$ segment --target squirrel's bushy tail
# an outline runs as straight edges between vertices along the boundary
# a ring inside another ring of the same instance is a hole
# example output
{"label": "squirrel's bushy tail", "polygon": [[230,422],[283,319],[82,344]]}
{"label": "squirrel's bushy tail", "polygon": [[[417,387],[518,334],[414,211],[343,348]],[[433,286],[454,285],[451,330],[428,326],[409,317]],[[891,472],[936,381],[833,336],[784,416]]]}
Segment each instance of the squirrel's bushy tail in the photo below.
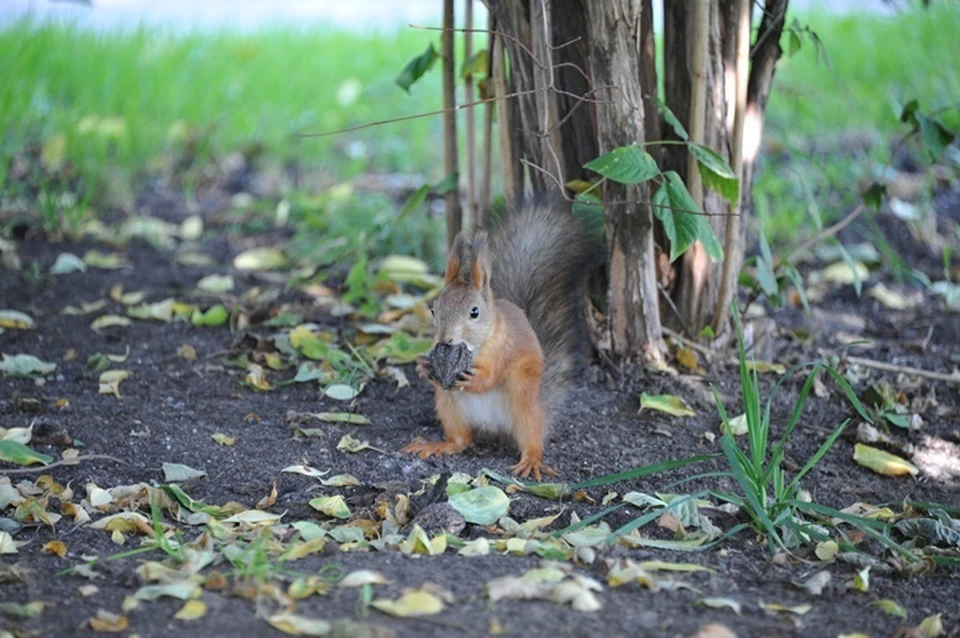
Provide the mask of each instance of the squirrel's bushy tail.
{"label": "squirrel's bushy tail", "polygon": [[601,241],[592,235],[584,223],[575,217],[569,204],[562,200],[557,202],[527,203],[506,212],[488,229],[492,268],[491,280],[494,296],[512,301],[523,310],[537,335],[545,356],[545,366],[541,396],[549,421],[553,420],[565,402],[571,379],[586,351],[588,340],[585,317],[586,280],[602,259],[604,253]]}

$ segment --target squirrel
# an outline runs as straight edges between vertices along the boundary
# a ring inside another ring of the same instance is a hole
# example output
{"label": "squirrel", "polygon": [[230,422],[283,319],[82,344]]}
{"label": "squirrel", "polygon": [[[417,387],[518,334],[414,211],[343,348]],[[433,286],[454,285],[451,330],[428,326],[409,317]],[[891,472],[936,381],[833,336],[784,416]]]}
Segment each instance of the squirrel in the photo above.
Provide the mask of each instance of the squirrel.
{"label": "squirrel", "polygon": [[516,475],[542,480],[542,474],[556,476],[557,472],[543,462],[544,436],[566,401],[572,378],[587,341],[585,302],[587,277],[604,251],[569,206],[527,204],[506,212],[491,230],[478,231],[470,241],[461,231],[447,255],[444,287],[432,306],[436,344],[465,344],[472,356],[472,368],[460,374],[448,390],[438,382],[429,357],[423,356],[417,359],[417,375],[431,382],[435,391],[435,409],[444,430],[444,441],[431,442],[419,437],[401,450],[424,458],[460,453],[472,443],[475,429],[511,435],[520,451],[520,461],[511,468]]}

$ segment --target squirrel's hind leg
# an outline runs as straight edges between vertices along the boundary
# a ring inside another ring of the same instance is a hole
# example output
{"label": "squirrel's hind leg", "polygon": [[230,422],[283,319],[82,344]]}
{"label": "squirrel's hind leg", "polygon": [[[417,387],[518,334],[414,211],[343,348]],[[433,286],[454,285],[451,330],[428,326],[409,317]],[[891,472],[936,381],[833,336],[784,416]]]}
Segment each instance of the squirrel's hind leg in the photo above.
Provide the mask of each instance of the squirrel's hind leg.
{"label": "squirrel's hind leg", "polygon": [[557,476],[557,471],[543,463],[544,431],[545,418],[540,398],[539,384],[527,383],[517,383],[511,385],[510,399],[512,404],[511,411],[514,416],[513,435],[521,454],[519,462],[512,467],[512,472],[526,479],[531,473],[537,481],[542,480],[542,474]]}
{"label": "squirrel's hind leg", "polygon": [[444,430],[445,440],[437,442],[428,441],[419,436],[401,450],[402,452],[413,453],[423,459],[433,456],[440,456],[459,453],[466,449],[473,441],[473,431],[464,420],[458,407],[446,392],[438,390],[436,398],[436,411]]}

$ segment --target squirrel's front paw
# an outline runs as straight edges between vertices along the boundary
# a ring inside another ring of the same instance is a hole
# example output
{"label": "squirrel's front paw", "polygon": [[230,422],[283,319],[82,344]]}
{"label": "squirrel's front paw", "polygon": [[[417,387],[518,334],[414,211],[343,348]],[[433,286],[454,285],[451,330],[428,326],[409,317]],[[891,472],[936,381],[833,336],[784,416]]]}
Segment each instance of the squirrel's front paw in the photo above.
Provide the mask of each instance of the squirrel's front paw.
{"label": "squirrel's front paw", "polygon": [[451,390],[461,392],[467,390],[472,382],[474,377],[476,374],[476,368],[472,368],[458,374],[457,379],[451,387]]}
{"label": "squirrel's front paw", "polygon": [[427,356],[419,356],[416,361],[416,372],[419,377],[424,380],[431,381],[435,379],[435,372],[432,364]]}

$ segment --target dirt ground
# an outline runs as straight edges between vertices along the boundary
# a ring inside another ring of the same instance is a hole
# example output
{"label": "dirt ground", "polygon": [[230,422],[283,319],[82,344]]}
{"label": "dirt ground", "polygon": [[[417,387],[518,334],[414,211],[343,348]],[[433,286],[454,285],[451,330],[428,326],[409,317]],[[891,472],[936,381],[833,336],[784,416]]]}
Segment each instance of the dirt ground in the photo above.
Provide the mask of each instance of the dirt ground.
{"label": "dirt ground", "polygon": [[[121,462],[101,459],[10,478],[15,483],[47,473],[80,491],[90,482],[104,488],[137,483],[161,484],[163,462],[183,463],[208,475],[183,485],[190,495],[212,505],[236,501],[252,509],[279,476],[278,497],[270,510],[289,520],[327,520],[306,503],[319,494],[342,494],[355,512],[371,506],[376,495],[392,490],[414,492],[423,479],[442,472],[478,473],[484,467],[507,474],[517,455],[510,445],[484,440],[462,455],[424,462],[397,451],[416,436],[439,437],[429,387],[405,365],[411,388],[380,380],[367,386],[356,399],[355,411],[368,417],[372,425],[325,424],[326,436],[295,439],[288,412],[343,411],[344,403],[324,397],[316,383],[292,384],[259,394],[240,385],[245,372],[222,365],[224,359],[246,351],[270,329],[255,324],[246,335],[231,334],[227,327],[198,328],[183,322],[134,321],[131,326],[92,331],[93,316],[64,316],[61,308],[105,297],[114,285],[148,292],[147,301],[187,296],[204,274],[229,272],[231,260],[251,240],[222,232],[210,235],[203,248],[218,264],[208,268],[178,265],[173,251],[133,244],[122,249],[133,268],[79,272],[32,282],[5,270],[0,276],[1,307],[30,313],[36,320],[36,329],[0,333],[2,353],[28,353],[59,365],[44,381],[0,378],[0,425],[7,428],[34,426],[32,449],[58,457],[64,448],[82,441],[81,454],[109,454]],[[786,561],[771,561],[769,551],[753,533],[742,532],[713,549],[691,553],[618,547],[598,550],[597,561],[572,568],[606,584],[604,558],[693,562],[713,570],[677,575],[688,586],[652,591],[635,583],[597,593],[603,609],[585,613],[547,601],[490,601],[483,591],[486,581],[540,566],[541,558],[498,554],[466,558],[452,553],[411,557],[395,551],[342,552],[333,544],[296,564],[307,573],[328,565],[380,571],[391,583],[376,586],[376,596],[396,597],[406,588],[432,583],[453,594],[445,612],[417,619],[398,619],[370,609],[362,635],[376,635],[370,624],[401,636],[477,636],[500,632],[508,636],[686,636],[711,623],[722,623],[741,636],[891,636],[899,626],[915,626],[928,615],[941,614],[947,636],[960,636],[960,571],[945,566],[913,579],[874,571],[865,594],[845,588],[858,569],[840,562],[824,565],[808,552]],[[728,361],[702,360],[707,376],[593,366],[585,375],[547,446],[546,459],[570,483],[645,464],[720,451],[705,435],[719,426],[709,384],[716,385],[731,414],[740,413],[736,368]],[[857,337],[871,341],[852,353],[880,361],[949,373],[960,361],[960,315],[944,313],[938,300],[924,296],[912,310],[893,311],[845,286],[830,288],[808,318],[799,308],[772,313],[769,360],[791,366]],[[144,559],[162,560],[159,552],[97,563],[99,591],[86,598],[78,590],[91,582],[78,575],[56,574],[90,556],[108,557],[137,545],[116,546],[107,533],[65,518],[56,526],[29,524],[13,536],[26,544],[2,560],[21,569],[22,577],[0,582],[0,601],[45,601],[49,606],[33,619],[0,616],[0,626],[19,636],[91,635],[87,622],[100,608],[118,613],[123,599],[143,583],[134,570]],[[877,381],[888,380],[911,401],[928,398],[921,429],[891,433],[913,445],[919,478],[881,477],[852,460],[856,421],[802,483],[816,502],[839,508],[862,502],[899,508],[904,499],[960,506],[960,392],[958,386],[863,368],[857,394]],[[202,594],[209,613],[191,622],[172,618],[183,602],[161,598],[129,612],[128,636],[278,636],[248,600],[209,589]],[[679,478],[722,468],[717,460],[697,466],[586,491],[594,499],[557,502],[517,493],[509,511],[517,521],[563,512],[553,528],[568,524],[571,511],[583,517],[599,511],[606,492],[682,492],[708,483],[670,485]],[[841,421],[856,414],[830,385],[827,397],[812,396],[787,450],[788,461],[799,468]],[[97,374],[86,366],[93,352],[120,353],[128,346],[131,377],[120,385],[121,398],[98,393]],[[328,619],[357,618],[357,590],[333,588],[329,594],[297,602],[297,614]],[[37,261],[44,273],[65,250],[82,256],[93,244],[54,243],[28,235],[18,246],[24,265]],[[683,420],[651,411],[637,412],[641,392],[681,394],[698,413]],[[320,488],[315,479],[279,471],[296,463],[356,476],[361,487]],[[336,330],[345,325],[295,290],[286,290],[277,301],[298,304],[305,319]],[[803,379],[788,380],[772,410],[777,433],[788,417]],[[794,585],[824,568],[833,575],[823,594],[816,597]],[[880,221],[905,255],[912,255],[912,239],[891,216]],[[742,602],[742,614],[695,605],[703,597],[728,597]],[[344,455],[335,446],[347,432],[379,449]],[[888,616],[870,602],[893,598],[910,612],[906,620]],[[910,264],[934,275],[943,264],[919,249]],[[803,615],[765,611],[759,602],[813,606]],[[943,224],[960,221],[956,194],[940,203]],[[239,293],[265,281],[256,274],[234,272]],[[629,521],[638,510],[625,505],[607,517],[614,528]],[[40,552],[47,541],[62,540],[70,550],[63,558]],[[237,439],[231,447],[217,446],[210,437],[219,431]],[[197,350],[196,362],[176,356],[183,343]],[[484,529],[467,524],[463,538],[482,536]],[[775,375],[761,376],[764,392],[775,382]],[[880,278],[895,287],[888,275],[875,273],[867,288]],[[720,517],[714,522],[726,529],[733,523]],[[731,487],[724,478],[710,484]]]}

